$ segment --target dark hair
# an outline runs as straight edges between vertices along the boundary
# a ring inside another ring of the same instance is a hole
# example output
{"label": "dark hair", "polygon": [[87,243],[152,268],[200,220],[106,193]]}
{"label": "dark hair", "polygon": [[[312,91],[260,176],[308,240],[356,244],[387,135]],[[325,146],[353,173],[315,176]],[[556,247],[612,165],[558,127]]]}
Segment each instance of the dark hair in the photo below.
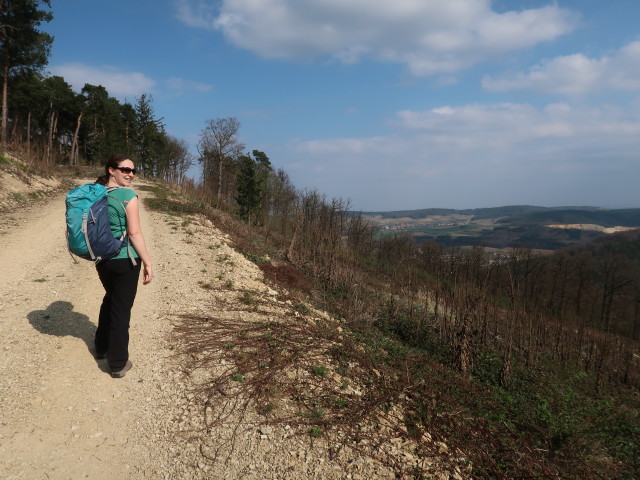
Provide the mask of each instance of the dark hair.
{"label": "dark hair", "polygon": [[125,160],[130,159],[129,155],[121,154],[113,154],[107,161],[105,165],[105,174],[97,178],[95,182],[96,183],[104,185],[107,185],[109,180],[110,174],[109,169],[111,168],[115,169],[120,166],[121,163]]}

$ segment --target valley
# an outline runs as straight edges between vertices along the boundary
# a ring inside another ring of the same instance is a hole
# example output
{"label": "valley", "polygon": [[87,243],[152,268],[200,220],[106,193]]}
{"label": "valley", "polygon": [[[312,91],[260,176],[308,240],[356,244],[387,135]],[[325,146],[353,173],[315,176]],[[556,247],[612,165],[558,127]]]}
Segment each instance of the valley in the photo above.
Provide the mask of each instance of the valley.
{"label": "valley", "polygon": [[542,250],[553,250],[587,243],[603,235],[640,229],[640,209],[606,209],[595,207],[561,207],[505,206],[506,207],[470,209],[472,210],[429,209],[389,212],[361,212],[362,216],[378,227],[380,236],[408,234],[418,243],[429,241],[435,241],[447,247],[481,246],[500,249],[515,247],[521,247]]}

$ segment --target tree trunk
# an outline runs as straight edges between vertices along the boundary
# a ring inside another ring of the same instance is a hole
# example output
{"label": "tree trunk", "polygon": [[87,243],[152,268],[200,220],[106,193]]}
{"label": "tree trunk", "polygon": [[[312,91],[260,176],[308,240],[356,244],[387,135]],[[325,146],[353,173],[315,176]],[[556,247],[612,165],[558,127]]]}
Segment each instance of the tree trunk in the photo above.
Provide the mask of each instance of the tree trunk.
{"label": "tree trunk", "polygon": [[295,246],[299,230],[301,228],[302,218],[301,215],[295,223],[295,225],[291,241],[287,250],[286,259],[293,264],[296,265],[296,262],[294,258],[295,254]]}
{"label": "tree trunk", "polygon": [[13,125],[11,132],[11,133],[8,138],[8,142],[15,145],[17,144],[21,144],[18,133],[19,131],[21,119],[20,117],[16,117],[14,120]]}
{"label": "tree trunk", "polygon": [[511,340],[509,339],[506,351],[503,357],[503,362],[501,368],[499,380],[500,386],[503,388],[507,388],[509,384],[511,377],[511,373],[512,361],[511,357],[512,349]]}
{"label": "tree trunk", "polygon": [[222,188],[223,166],[223,158],[220,158],[219,162],[218,175],[217,195],[217,199],[218,203],[220,202],[222,195]]}
{"label": "tree trunk", "polygon": [[53,106],[51,102],[51,112],[49,120],[49,134],[47,144],[47,154],[46,156],[47,160],[47,164],[51,164],[52,155],[53,141],[53,137],[55,129],[56,117],[56,113],[53,109]]}
{"label": "tree trunk", "polygon": [[27,126],[27,160],[30,161],[31,138],[31,111],[30,109],[28,113]]}
{"label": "tree trunk", "polygon": [[3,71],[2,102],[2,116],[0,130],[0,142],[2,146],[6,146],[6,138],[8,119],[8,82],[9,72],[8,61],[5,59]]}
{"label": "tree trunk", "polygon": [[[59,114],[56,112],[54,112],[53,122],[52,135],[51,141],[53,145],[53,142],[56,137],[57,139],[57,123],[59,118]],[[59,148],[60,146],[60,142],[55,142],[58,143]],[[60,147],[58,151],[59,153],[60,151]],[[53,147],[52,150],[53,152]]]}
{"label": "tree trunk", "polygon": [[52,123],[51,119],[53,114],[52,108],[52,104],[51,102],[50,109],[49,122],[48,139],[46,143],[46,154],[45,158],[46,160],[46,164],[50,164],[51,150],[52,125]]}
{"label": "tree trunk", "polygon": [[81,125],[81,121],[83,114],[82,110],[78,117],[77,121],[77,125],[74,134],[73,138],[71,155],[70,162],[73,165],[78,165],[79,161],[79,147],[78,142],[79,130]]}

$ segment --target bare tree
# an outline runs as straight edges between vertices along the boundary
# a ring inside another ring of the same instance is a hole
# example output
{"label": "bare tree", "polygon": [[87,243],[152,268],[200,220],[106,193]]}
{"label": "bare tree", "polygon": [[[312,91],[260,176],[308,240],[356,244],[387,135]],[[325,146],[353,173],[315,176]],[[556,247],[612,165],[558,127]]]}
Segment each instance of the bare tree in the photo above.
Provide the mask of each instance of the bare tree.
{"label": "bare tree", "polygon": [[234,117],[226,117],[207,120],[206,125],[201,133],[201,137],[198,145],[198,149],[200,156],[198,160],[202,164],[204,185],[208,188],[216,188],[216,196],[218,201],[221,199],[223,190],[223,175],[225,166],[242,154],[245,147],[239,142],[238,135],[240,124],[238,120]]}
{"label": "bare tree", "polygon": [[295,208],[297,196],[296,188],[286,172],[282,169],[278,169],[268,180],[267,186],[270,204],[269,208],[270,216],[270,221],[272,230],[279,232],[282,237],[286,238],[292,222],[291,220],[295,215]]}
{"label": "bare tree", "polygon": [[165,164],[165,172],[163,172],[164,178],[170,181],[181,184],[188,170],[193,164],[193,155],[189,152],[187,144],[184,140],[181,140],[171,136],[167,136],[167,156]]}

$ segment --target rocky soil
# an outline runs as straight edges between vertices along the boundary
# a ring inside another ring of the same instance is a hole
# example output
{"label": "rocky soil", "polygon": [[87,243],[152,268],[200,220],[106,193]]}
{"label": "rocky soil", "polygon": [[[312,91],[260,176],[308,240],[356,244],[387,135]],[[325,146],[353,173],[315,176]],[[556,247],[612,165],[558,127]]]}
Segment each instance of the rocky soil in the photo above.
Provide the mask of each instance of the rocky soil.
{"label": "rocky soil", "polygon": [[[234,374],[234,363],[219,340],[228,336],[230,342],[251,325],[301,325],[332,321],[328,316],[309,307],[302,316],[285,293],[264,280],[262,270],[235,250],[232,239],[208,220],[198,216],[176,217],[143,209],[141,221],[157,276],[149,286],[140,285],[132,316],[130,355],[135,367],[122,379],[111,378],[105,361],[95,361],[90,350],[103,291],[91,262],[73,259],[67,251],[64,236],[64,194],[47,194],[37,201],[25,202],[18,183],[0,178],[0,202],[4,208],[0,216],[0,396],[0,479],[145,479],[369,479],[418,478],[466,478],[468,473],[462,466],[445,468],[437,457],[420,455],[417,445],[383,424],[361,426],[365,430],[376,429],[375,441],[351,442],[337,433],[321,432],[315,436],[306,423],[294,421],[296,404],[283,390],[274,404],[262,405],[248,394],[244,377]],[[309,369],[288,365],[277,374],[291,384],[309,382]],[[323,373],[321,381],[343,386],[354,398],[362,393],[359,384],[346,385],[336,372]],[[202,325],[216,325],[217,341]],[[436,446],[442,456],[450,455],[445,444]],[[309,353],[323,350],[310,339]],[[143,200],[150,192],[138,190]],[[53,189],[54,183],[38,187]]]}

